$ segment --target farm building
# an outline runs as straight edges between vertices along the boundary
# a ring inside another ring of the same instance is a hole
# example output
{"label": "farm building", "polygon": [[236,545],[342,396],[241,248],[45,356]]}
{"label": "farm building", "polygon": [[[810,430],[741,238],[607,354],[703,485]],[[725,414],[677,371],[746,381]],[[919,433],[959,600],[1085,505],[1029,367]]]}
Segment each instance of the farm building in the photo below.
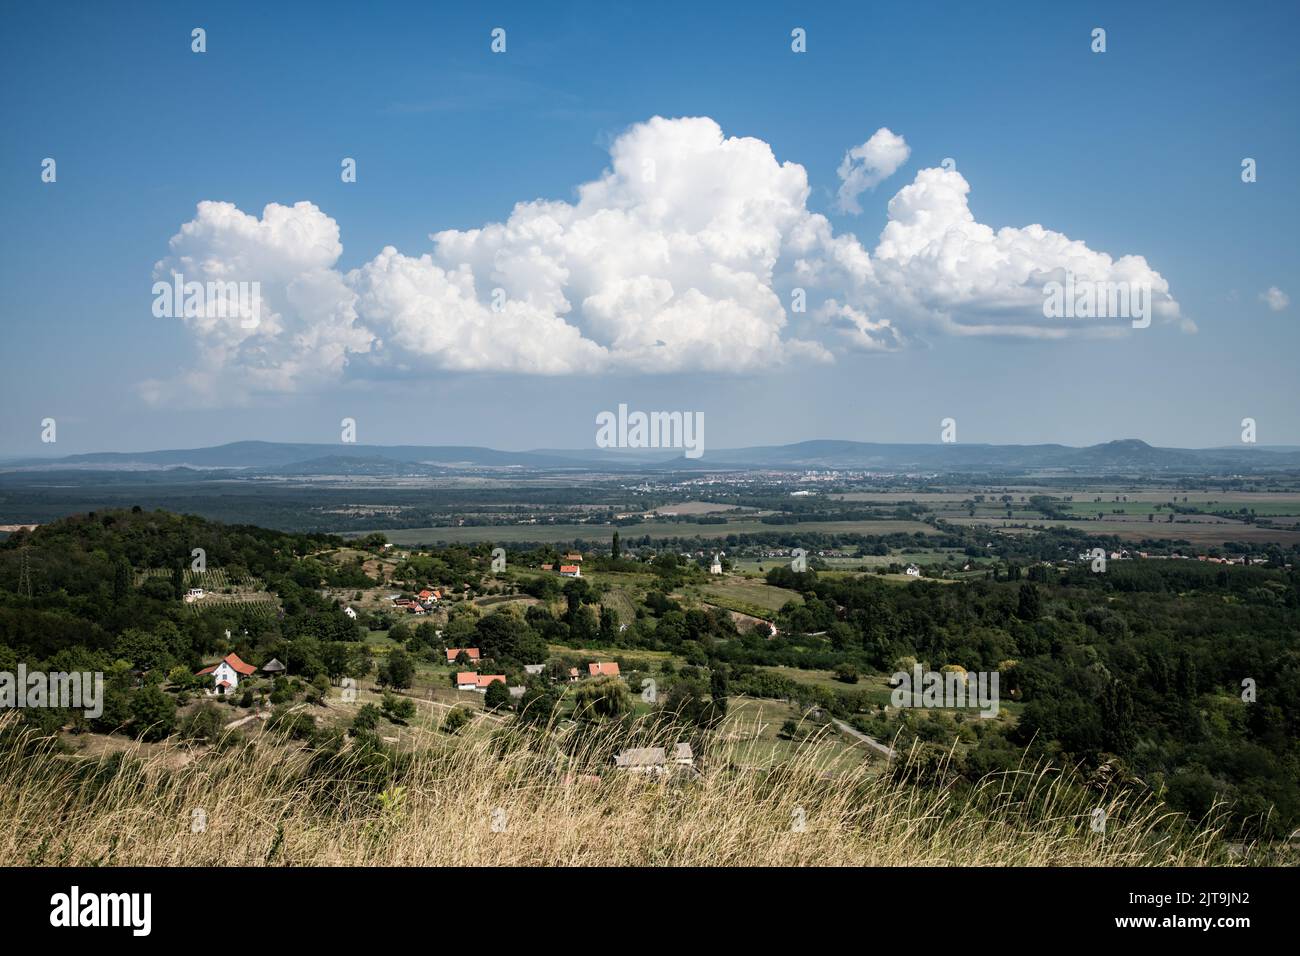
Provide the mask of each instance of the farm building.
{"label": "farm building", "polygon": [[252,675],[257,670],[255,666],[245,663],[236,654],[232,653],[217,664],[200,670],[196,676],[212,675],[214,684],[213,691],[218,695],[226,695],[234,692],[238,687],[240,676],[246,677]]}
{"label": "farm building", "polygon": [[620,669],[617,662],[595,662],[588,665],[589,676],[611,676],[616,677],[620,676]]}
{"label": "farm building", "polygon": [[475,647],[469,647],[465,648],[446,648],[446,660],[448,664],[455,663],[460,654],[464,653],[467,659],[472,662],[476,662],[480,660],[480,650]]}

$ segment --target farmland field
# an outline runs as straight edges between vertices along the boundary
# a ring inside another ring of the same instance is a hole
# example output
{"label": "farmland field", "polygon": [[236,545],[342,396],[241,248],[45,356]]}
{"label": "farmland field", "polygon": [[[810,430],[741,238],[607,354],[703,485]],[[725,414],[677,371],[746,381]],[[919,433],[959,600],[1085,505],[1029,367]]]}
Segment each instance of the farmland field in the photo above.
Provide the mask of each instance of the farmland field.
{"label": "farmland field", "polygon": [[[626,538],[649,536],[653,538],[696,537],[719,539],[733,535],[783,533],[857,534],[876,536],[900,533],[934,535],[934,529],[920,521],[886,519],[877,521],[813,521],[771,526],[755,520],[738,520],[720,524],[699,524],[683,522],[650,521],[623,527],[607,525],[569,524],[415,528],[384,531],[388,540],[397,545],[450,544],[482,542],[559,543],[577,540],[606,540],[617,530]],[[369,532],[354,532],[347,536],[356,537]]]}

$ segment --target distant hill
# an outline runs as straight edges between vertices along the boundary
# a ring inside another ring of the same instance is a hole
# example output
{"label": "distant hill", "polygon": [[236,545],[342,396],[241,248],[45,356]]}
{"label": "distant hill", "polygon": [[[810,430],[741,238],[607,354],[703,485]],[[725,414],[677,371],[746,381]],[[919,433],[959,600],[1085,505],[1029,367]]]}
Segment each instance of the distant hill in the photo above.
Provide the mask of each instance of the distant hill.
{"label": "distant hill", "polygon": [[1080,448],[1057,444],[1020,445],[875,443],[838,440],[813,440],[784,445],[707,450],[701,458],[691,459],[672,449],[602,449],[503,451],[477,446],[392,446],[246,441],[196,449],[95,453],[0,463],[0,471],[83,472],[214,471],[289,476],[357,475],[371,476],[438,474],[457,469],[502,468],[553,470],[583,469],[611,471],[753,469],[795,470],[826,469],[897,472],[971,473],[1049,471],[1096,473],[1145,473],[1178,472],[1232,473],[1300,469],[1300,449],[1246,446],[1203,449],[1158,448],[1138,439],[1123,439]]}

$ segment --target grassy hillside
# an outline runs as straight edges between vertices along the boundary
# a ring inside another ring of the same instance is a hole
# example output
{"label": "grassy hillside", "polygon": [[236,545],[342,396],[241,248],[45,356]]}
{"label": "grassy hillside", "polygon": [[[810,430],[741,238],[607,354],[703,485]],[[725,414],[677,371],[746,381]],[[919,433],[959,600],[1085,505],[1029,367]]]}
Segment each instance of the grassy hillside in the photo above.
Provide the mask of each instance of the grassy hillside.
{"label": "grassy hillside", "polygon": [[[288,865],[761,865],[792,866],[930,865],[1200,865],[1229,862],[1211,829],[1187,830],[1157,805],[1069,787],[1059,777],[1039,769],[991,776],[971,786],[917,789],[898,776],[872,773],[866,764],[841,764],[828,773],[814,743],[804,743],[781,761],[744,760],[743,743],[715,758],[703,757],[701,774],[666,780],[608,771],[608,742],[507,732],[452,738],[399,759],[355,743],[332,748],[265,738],[196,749],[168,742],[144,752],[82,759],[60,756],[47,741],[14,731],[11,720],[0,724],[0,850],[8,860],[29,864],[239,866]],[[1104,831],[1095,827],[1098,809],[1106,814]]]}

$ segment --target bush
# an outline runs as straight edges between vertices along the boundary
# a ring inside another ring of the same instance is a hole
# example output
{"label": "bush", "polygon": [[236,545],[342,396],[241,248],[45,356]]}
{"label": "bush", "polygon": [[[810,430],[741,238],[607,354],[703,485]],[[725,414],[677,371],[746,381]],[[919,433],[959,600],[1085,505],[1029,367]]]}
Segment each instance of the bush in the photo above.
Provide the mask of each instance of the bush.
{"label": "bush", "polygon": [[281,707],[274,712],[268,726],[272,730],[294,739],[306,740],[311,738],[315,731],[315,718],[303,712],[291,712]]}
{"label": "bush", "polygon": [[457,734],[466,724],[470,723],[471,715],[466,708],[458,706],[448,711],[444,717],[441,726],[441,730],[449,734]]}
{"label": "bush", "polygon": [[381,717],[380,709],[372,704],[365,704],[359,709],[352,722],[349,732],[352,736],[359,736],[365,733],[373,733]]}
{"label": "bush", "polygon": [[384,716],[396,723],[404,723],[415,715],[416,709],[415,702],[409,698],[385,692],[382,699],[382,707]]}
{"label": "bush", "polygon": [[185,739],[196,740],[214,740],[219,734],[224,722],[217,708],[209,704],[205,703],[196,708],[181,723],[181,734]]}
{"label": "bush", "polygon": [[150,686],[142,689],[135,694],[131,702],[132,726],[137,736],[147,741],[156,741],[164,739],[172,733],[175,728],[176,718],[176,705],[168,695],[155,686]]}

